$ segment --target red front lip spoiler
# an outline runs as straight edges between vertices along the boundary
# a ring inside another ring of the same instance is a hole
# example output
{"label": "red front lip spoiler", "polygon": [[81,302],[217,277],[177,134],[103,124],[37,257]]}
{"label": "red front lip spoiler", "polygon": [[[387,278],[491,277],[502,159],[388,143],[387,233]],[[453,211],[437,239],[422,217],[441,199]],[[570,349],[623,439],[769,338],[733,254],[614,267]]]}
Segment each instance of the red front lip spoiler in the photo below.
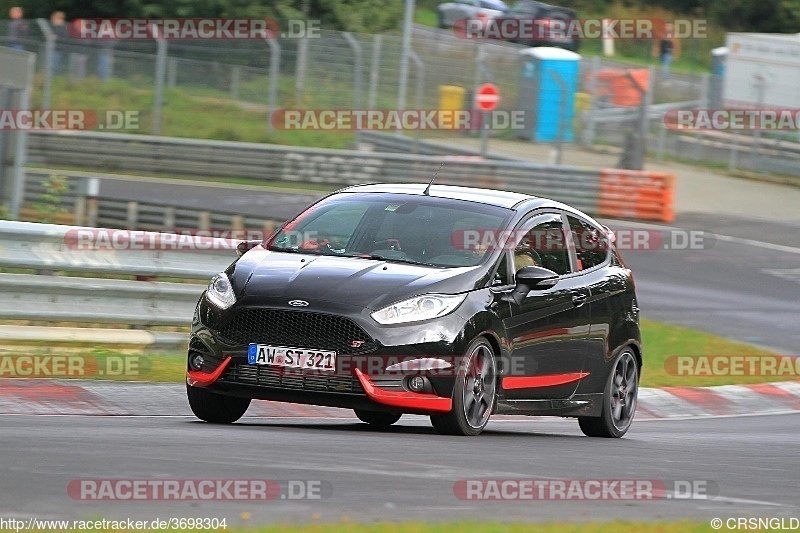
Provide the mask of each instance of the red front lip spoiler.
{"label": "red front lip spoiler", "polygon": [[378,403],[389,406],[403,408],[416,411],[422,411],[444,413],[451,411],[452,407],[452,402],[451,398],[440,397],[432,394],[426,394],[410,392],[387,391],[376,387],[368,376],[366,375],[357,368],[354,371],[368,397]]}
{"label": "red front lip spoiler", "polygon": [[212,373],[208,373],[200,371],[187,371],[186,381],[188,385],[198,387],[208,387],[219,379],[227,368],[231,361],[231,357],[229,355]]}
{"label": "red front lip spoiler", "polygon": [[511,376],[502,378],[502,385],[503,389],[508,390],[547,387],[562,385],[577,381],[590,374],[582,371],[578,373],[571,373],[536,376]]}

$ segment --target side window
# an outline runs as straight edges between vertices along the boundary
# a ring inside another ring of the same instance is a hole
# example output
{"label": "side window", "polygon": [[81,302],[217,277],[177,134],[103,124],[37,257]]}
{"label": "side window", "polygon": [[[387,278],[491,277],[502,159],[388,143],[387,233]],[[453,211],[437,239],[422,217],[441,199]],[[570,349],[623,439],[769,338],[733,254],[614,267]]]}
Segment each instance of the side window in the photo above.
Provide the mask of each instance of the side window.
{"label": "side window", "polygon": [[514,272],[525,266],[541,266],[562,275],[569,273],[570,269],[569,253],[564,233],[561,216],[556,214],[550,214],[534,218],[534,226],[522,234],[521,238],[517,241],[514,250]]}
{"label": "side window", "polygon": [[569,215],[567,216],[576,252],[578,270],[585,270],[601,264],[605,261],[609,251],[609,247],[607,239],[602,231],[588,223],[575,217]]}
{"label": "side window", "polygon": [[508,265],[508,253],[503,253],[496,272],[492,281],[492,286],[504,286],[512,284],[509,278]]}

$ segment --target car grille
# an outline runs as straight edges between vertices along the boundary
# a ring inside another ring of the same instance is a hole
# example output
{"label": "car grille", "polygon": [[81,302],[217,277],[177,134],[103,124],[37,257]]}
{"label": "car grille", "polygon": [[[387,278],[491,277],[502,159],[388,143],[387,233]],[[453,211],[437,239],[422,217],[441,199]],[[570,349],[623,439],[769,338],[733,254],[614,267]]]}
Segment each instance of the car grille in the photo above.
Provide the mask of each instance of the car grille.
{"label": "car grille", "polygon": [[264,387],[308,391],[348,393],[366,395],[357,377],[343,376],[330,376],[306,373],[261,365],[253,365],[238,362],[231,364],[220,380],[221,383],[230,383],[254,385]]}
{"label": "car grille", "polygon": [[368,353],[376,349],[376,345],[373,339],[351,319],[340,316],[311,312],[258,308],[240,309],[219,331],[219,335],[229,342],[240,344],[259,343],[334,351],[340,354],[354,355]]}

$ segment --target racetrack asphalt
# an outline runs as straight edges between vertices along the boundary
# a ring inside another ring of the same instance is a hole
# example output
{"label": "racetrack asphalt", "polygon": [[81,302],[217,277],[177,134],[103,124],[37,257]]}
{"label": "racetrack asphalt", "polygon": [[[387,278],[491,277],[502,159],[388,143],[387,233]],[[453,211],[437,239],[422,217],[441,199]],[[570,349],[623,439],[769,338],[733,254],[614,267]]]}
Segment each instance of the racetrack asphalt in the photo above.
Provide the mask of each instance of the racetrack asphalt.
{"label": "racetrack asphalt", "polygon": [[[385,433],[348,419],[247,418],[231,426],[214,426],[186,417],[0,416],[3,456],[0,466],[0,517],[79,519],[94,517],[143,519],[179,517],[226,517],[228,525],[282,522],[405,520],[534,521],[557,520],[668,520],[743,517],[797,517],[800,513],[800,463],[797,450],[800,414],[751,417],[637,421],[625,439],[615,440],[582,437],[575,420],[559,419],[492,421],[483,435],[473,438],[438,436],[423,417],[406,416]],[[277,499],[257,502],[205,501],[88,501],[68,496],[67,486],[76,479],[263,479],[280,481],[281,494],[286,497],[288,481],[321,481],[323,499]],[[677,480],[702,488],[687,496],[670,490],[645,500],[494,501],[457,499],[453,490],[458,480],[490,479],[609,480],[648,480],[674,487]]]}

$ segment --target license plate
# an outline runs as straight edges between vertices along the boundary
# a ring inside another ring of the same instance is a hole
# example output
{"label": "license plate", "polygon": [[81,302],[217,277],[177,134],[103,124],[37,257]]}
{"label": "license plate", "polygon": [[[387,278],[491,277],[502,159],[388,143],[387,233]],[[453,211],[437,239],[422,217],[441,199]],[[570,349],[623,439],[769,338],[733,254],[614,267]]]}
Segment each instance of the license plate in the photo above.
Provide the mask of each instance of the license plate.
{"label": "license plate", "polygon": [[250,343],[248,353],[248,363],[255,365],[269,365],[289,368],[325,371],[335,371],[335,364],[336,352],[330,351],[267,345]]}

